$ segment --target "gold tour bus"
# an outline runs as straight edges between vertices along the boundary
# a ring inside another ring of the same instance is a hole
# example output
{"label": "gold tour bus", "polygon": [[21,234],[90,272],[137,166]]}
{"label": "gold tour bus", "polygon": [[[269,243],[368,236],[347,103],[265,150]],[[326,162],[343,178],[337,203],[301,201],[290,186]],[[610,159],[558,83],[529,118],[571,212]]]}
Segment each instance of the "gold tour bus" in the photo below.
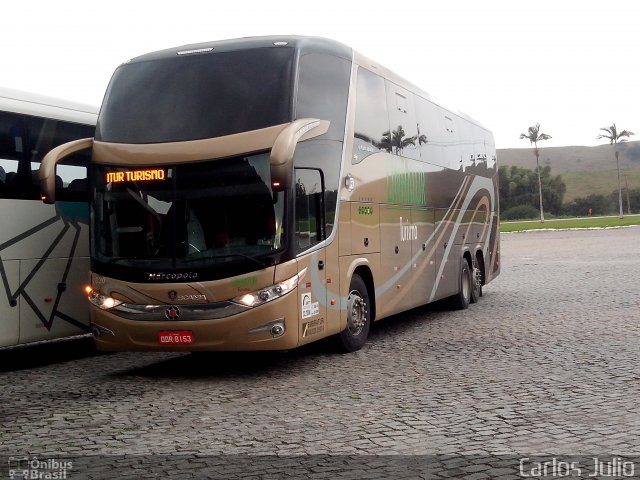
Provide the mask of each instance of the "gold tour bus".
{"label": "gold tour bus", "polygon": [[0,87],[0,279],[0,347],[7,347],[89,333],[89,311],[85,296],[81,290],[88,280],[89,260],[89,214],[87,180],[90,151],[80,152],[61,161],[52,180],[58,194],[58,201],[55,206],[45,205],[41,202],[38,172],[42,158],[53,148],[71,141],[93,135],[98,115],[98,108],[73,102]]}
{"label": "gold tour bus", "polygon": [[481,297],[482,287],[499,273],[499,241],[496,151],[491,133],[469,117],[445,108],[420,89],[340,43],[322,38],[288,36],[245,38],[192,45],[146,54],[118,66],[106,91],[94,137],[68,143],[49,152],[39,171],[44,202],[55,203],[55,165],[71,153],[91,149],[91,284],[85,288],[91,304],[91,324],[97,347],[105,351],[158,350],[172,351],[289,349],[333,335],[342,351],[355,351],[365,344],[371,322],[446,297],[460,310]]}

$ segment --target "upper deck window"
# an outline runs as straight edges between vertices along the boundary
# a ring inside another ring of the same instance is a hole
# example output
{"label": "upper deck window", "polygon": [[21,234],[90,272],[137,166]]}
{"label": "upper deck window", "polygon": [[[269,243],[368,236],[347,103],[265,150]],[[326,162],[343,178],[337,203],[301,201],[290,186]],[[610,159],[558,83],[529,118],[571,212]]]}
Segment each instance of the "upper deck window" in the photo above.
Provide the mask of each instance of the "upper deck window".
{"label": "upper deck window", "polygon": [[289,122],[292,115],[292,81],[294,49],[289,47],[274,47],[180,56],[124,64],[117,69],[107,90],[97,125],[96,140],[119,143],[163,143],[210,138],[263,128]]}
{"label": "upper deck window", "polygon": [[357,82],[356,111],[353,153],[352,164],[359,163],[372,154],[384,150],[392,151],[388,141],[385,141],[385,137],[390,131],[386,97],[385,82],[383,78],[363,68],[359,68]]}

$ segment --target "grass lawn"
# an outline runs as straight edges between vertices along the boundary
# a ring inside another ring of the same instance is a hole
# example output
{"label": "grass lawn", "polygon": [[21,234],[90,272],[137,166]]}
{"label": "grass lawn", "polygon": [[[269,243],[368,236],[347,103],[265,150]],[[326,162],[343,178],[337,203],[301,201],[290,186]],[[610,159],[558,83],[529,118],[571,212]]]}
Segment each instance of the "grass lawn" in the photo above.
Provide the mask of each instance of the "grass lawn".
{"label": "grass lawn", "polygon": [[[565,182],[567,189],[563,199],[565,203],[580,197],[585,197],[590,194],[595,194],[608,195],[613,192],[617,192],[618,187],[617,178],[617,170],[613,169],[594,172],[590,171],[571,172],[561,173],[562,179]],[[621,181],[623,200],[625,202],[625,188],[627,184],[631,190],[640,187],[640,168],[626,168],[621,170]],[[624,176],[627,176],[626,182]]]}
{"label": "grass lawn", "polygon": [[616,216],[576,218],[568,219],[549,219],[542,223],[538,220],[534,221],[527,221],[501,222],[500,231],[504,233],[541,229],[557,229],[580,228],[593,228],[616,227],[636,225],[640,225],[640,215],[625,215],[623,220]]}

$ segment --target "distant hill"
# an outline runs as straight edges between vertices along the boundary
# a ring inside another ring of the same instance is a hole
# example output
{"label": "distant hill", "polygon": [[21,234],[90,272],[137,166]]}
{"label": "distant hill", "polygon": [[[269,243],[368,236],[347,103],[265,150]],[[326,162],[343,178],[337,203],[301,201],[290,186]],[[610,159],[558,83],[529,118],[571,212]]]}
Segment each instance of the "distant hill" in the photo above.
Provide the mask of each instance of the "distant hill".
{"label": "distant hill", "polygon": [[[568,187],[564,198],[565,202],[592,194],[608,194],[617,189],[617,172],[614,151],[614,146],[607,144],[595,147],[575,146],[539,148],[541,166],[550,166],[553,175],[560,174]],[[640,141],[618,143],[621,173],[628,178],[622,178],[622,187],[625,188],[625,179],[630,189],[640,188]],[[498,165],[516,166],[535,170],[535,156],[532,148],[497,149]]]}
{"label": "distant hill", "polygon": [[[576,146],[540,148],[541,142],[539,148],[541,166],[550,166],[553,174],[561,174],[567,172],[590,172],[615,169],[616,165],[614,153],[614,146],[608,144],[594,147]],[[509,149],[497,149],[498,165],[518,166],[531,169],[535,169],[535,156],[532,148],[513,148]],[[632,168],[640,168],[640,141],[626,142],[618,144],[621,169]]]}

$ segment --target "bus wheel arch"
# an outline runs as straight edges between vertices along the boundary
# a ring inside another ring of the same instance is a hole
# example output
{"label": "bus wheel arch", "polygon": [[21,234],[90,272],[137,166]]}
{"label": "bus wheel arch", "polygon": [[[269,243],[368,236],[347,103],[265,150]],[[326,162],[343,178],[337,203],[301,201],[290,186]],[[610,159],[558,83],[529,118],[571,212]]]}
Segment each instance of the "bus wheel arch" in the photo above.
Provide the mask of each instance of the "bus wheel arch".
{"label": "bus wheel arch", "polygon": [[369,298],[371,322],[375,321],[376,317],[375,287],[372,273],[368,266],[361,265],[355,269],[352,275],[358,275],[364,282],[368,292]]}
{"label": "bus wheel arch", "polygon": [[466,251],[460,261],[459,275],[458,278],[459,284],[458,293],[450,297],[450,302],[452,307],[457,310],[463,310],[468,308],[471,301],[472,283],[472,263],[471,254],[467,251]]}

